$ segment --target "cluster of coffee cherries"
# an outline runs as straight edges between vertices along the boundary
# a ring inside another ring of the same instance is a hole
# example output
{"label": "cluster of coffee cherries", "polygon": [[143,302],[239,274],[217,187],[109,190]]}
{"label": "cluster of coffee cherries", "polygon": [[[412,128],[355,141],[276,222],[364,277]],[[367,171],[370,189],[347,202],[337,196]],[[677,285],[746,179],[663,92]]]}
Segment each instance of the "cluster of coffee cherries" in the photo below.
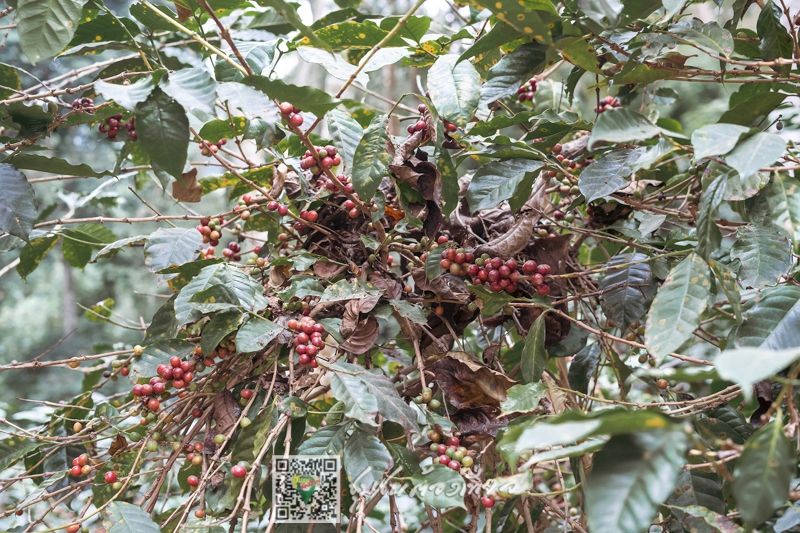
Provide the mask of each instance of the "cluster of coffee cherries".
{"label": "cluster of coffee cherries", "polygon": [[72,108],[74,111],[83,112],[89,114],[95,114],[94,101],[90,98],[84,97],[75,100],[72,104]]}
{"label": "cluster of coffee cherries", "polygon": [[533,101],[538,84],[538,80],[536,78],[532,78],[518,88],[518,100],[521,102],[529,101]]}
{"label": "cluster of coffee cherries", "polygon": [[300,365],[315,368],[319,367],[316,357],[319,351],[325,347],[325,343],[323,337],[325,331],[323,326],[310,317],[304,316],[299,320],[291,319],[287,322],[287,328],[298,333],[293,341],[293,345],[298,355],[298,361]]}
{"label": "cluster of coffee cherries", "polygon": [[[407,131],[410,136],[417,132],[427,130],[427,123],[424,117],[424,113],[428,110],[426,104],[418,104],[418,111],[420,115],[417,121],[407,126]],[[456,132],[458,128],[456,125],[446,120],[442,119],[446,133],[450,134]]]}
{"label": "cluster of coffee cherries", "polygon": [[223,255],[227,260],[238,261],[242,260],[240,255],[241,247],[237,242],[233,241],[228,244],[228,246],[221,251]]}
{"label": "cluster of coffee cherries", "polygon": [[[196,441],[196,442],[187,444],[183,450],[186,457],[186,461],[190,463],[195,466],[200,466],[203,462],[203,456],[204,446],[202,442]],[[224,443],[224,435],[219,435],[222,436],[222,440]]]}
{"label": "cluster of coffee cherries", "polygon": [[304,120],[301,114],[301,110],[295,107],[291,103],[285,102],[279,103],[279,109],[284,118],[288,120],[290,124],[296,127],[300,127],[303,124]]}
{"label": "cluster of coffee cherries", "polygon": [[426,387],[421,390],[420,394],[413,399],[414,403],[420,405],[425,404],[431,409],[437,409],[441,406],[441,402],[433,397],[433,392],[430,387]]}
{"label": "cluster of coffee cherries", "polygon": [[204,139],[201,144],[201,153],[203,156],[210,157],[215,153],[217,153],[219,149],[227,143],[227,139],[220,139],[217,143],[213,143]]}
{"label": "cluster of coffee cherries", "polygon": [[315,158],[311,150],[306,151],[300,165],[301,169],[310,171],[313,176],[317,178],[323,173],[323,169],[327,170],[340,165],[342,161],[340,155],[338,155],[335,147],[331,145],[323,147],[314,147],[318,157]]}
{"label": "cluster of coffee cherries", "polygon": [[[200,224],[196,228],[197,230],[202,236],[203,243],[209,244],[213,247],[218,245],[225,219],[223,215],[218,217],[210,218],[204,218],[200,220]],[[212,257],[214,254],[213,249],[212,247],[210,254]],[[205,255],[210,255],[207,251]]]}
{"label": "cluster of coffee cherries", "polygon": [[[169,365],[165,364],[158,365],[156,371],[158,376],[152,378],[148,384],[140,385],[133,385],[133,395],[145,398],[162,394],[170,384],[176,389],[182,389],[188,386],[192,382],[197,364],[193,361],[183,361],[179,356],[172,356],[169,361]],[[147,408],[152,411],[157,412],[160,406],[159,401],[155,398],[150,398],[147,402]]]}
{"label": "cluster of coffee cherries", "polygon": [[104,133],[111,139],[115,138],[119,131],[119,129],[124,127],[129,133],[129,137],[132,141],[136,141],[138,137],[135,130],[135,117],[133,116],[126,122],[122,120],[122,114],[117,114],[102,120],[97,129],[102,133]]}
{"label": "cluster of coffee cherries", "polygon": [[621,106],[620,102],[617,97],[607,96],[599,100],[599,105],[594,108],[594,111],[598,114],[611,109],[616,108]]}
{"label": "cluster of coffee cherries", "polygon": [[516,260],[512,258],[506,260],[499,257],[491,257],[488,253],[476,258],[473,254],[461,249],[448,248],[442,251],[441,267],[452,274],[471,277],[473,285],[482,285],[485,289],[495,292],[505,292],[512,294],[517,292],[519,280],[528,279],[532,283],[540,295],[545,296],[550,293],[550,287],[546,282],[546,277],[552,272],[549,264],[538,264],[532,260],[525,261],[520,268]]}
{"label": "cluster of coffee cherries", "polygon": [[72,464],[73,465],[70,470],[70,472],[73,477],[79,477],[88,475],[92,472],[92,467],[89,463],[89,457],[85,454],[83,454],[73,459]]}
{"label": "cluster of coffee cherries", "polygon": [[297,300],[290,301],[283,304],[283,310],[287,312],[298,312],[305,316],[309,316],[311,309],[311,301],[309,296],[309,299]]}
{"label": "cluster of coffee cherries", "polygon": [[470,453],[468,449],[460,445],[460,441],[458,437],[452,436],[446,436],[434,430],[430,430],[427,434],[428,439],[431,440],[430,450],[437,455],[436,461],[440,464],[447,466],[456,471],[460,471],[462,467],[469,469],[472,467],[475,461],[475,452]]}

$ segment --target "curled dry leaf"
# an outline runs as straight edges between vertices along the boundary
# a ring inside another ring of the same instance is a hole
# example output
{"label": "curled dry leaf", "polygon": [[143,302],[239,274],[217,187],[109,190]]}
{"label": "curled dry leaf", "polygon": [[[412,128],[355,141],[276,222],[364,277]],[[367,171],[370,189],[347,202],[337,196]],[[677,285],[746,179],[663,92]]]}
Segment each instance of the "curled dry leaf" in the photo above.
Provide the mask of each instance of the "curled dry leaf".
{"label": "curled dry leaf", "polygon": [[351,300],[346,303],[344,313],[342,317],[342,323],[340,327],[340,332],[343,337],[348,337],[355,331],[359,324],[360,313],[367,313],[373,309],[380,299],[380,295],[376,295],[358,300]]}
{"label": "curled dry leaf", "polygon": [[228,434],[236,425],[240,410],[236,400],[232,393],[228,389],[224,389],[215,395],[213,403],[213,419],[216,423],[216,433]]}
{"label": "curled dry leaf", "polygon": [[338,264],[332,262],[324,261],[317,261],[313,266],[314,274],[325,279],[330,279],[334,277],[342,266]]}
{"label": "curled dry leaf", "polygon": [[475,255],[479,255],[487,253],[493,256],[506,257],[510,257],[522,250],[527,246],[533,234],[534,225],[539,216],[534,211],[528,211],[519,216],[519,217],[511,228],[505,233],[485,244],[480,245],[474,250]]}
{"label": "curled dry leaf", "polygon": [[409,185],[423,196],[427,200],[441,204],[442,182],[441,174],[434,163],[414,157],[412,157],[400,164],[393,164],[389,166],[390,169],[395,176]]}
{"label": "curled dry leaf", "polygon": [[505,375],[491,369],[475,360],[471,355],[465,352],[453,351],[436,361],[432,366],[437,378],[437,383],[443,391],[448,401],[457,408],[469,408],[487,406],[499,407],[500,403],[507,399],[507,390],[516,383]]}
{"label": "curled dry leaf", "polygon": [[290,173],[294,174],[294,179],[296,179],[296,174],[292,171],[284,164],[280,163],[275,168],[272,178],[272,186],[269,193],[275,198],[278,198],[283,190],[287,177]]}
{"label": "curled dry leaf", "polygon": [[349,352],[355,355],[360,355],[365,353],[371,349],[374,345],[379,333],[379,326],[376,318],[370,315],[365,319],[359,322],[356,328],[350,336],[345,339],[343,343],[338,347],[342,350]]}
{"label": "curled dry leaf", "polygon": [[516,416],[501,416],[501,409],[493,407],[478,407],[480,408],[461,409],[454,413],[451,420],[456,426],[461,434],[462,439],[466,442],[465,446],[473,442],[478,442],[484,440],[479,437],[495,436],[499,430],[507,426],[508,422]]}
{"label": "curled dry leaf", "polygon": [[398,282],[386,276],[379,276],[374,273],[370,275],[369,280],[374,286],[384,291],[384,297],[388,299],[401,299],[403,292],[403,286]]}
{"label": "curled dry leaf", "polygon": [[216,453],[217,445],[214,440],[215,435],[211,432],[207,432],[203,442],[203,453],[207,455],[213,455]]}
{"label": "curled dry leaf", "polygon": [[196,178],[197,174],[197,168],[193,168],[188,172],[182,174],[180,180],[177,180],[172,183],[172,195],[174,199],[189,203],[196,203],[201,201],[202,191],[202,185],[198,183]]}
{"label": "curled dry leaf", "polygon": [[111,445],[109,449],[109,455],[113,457],[118,455],[127,449],[127,441],[124,436],[120,433],[118,433]]}

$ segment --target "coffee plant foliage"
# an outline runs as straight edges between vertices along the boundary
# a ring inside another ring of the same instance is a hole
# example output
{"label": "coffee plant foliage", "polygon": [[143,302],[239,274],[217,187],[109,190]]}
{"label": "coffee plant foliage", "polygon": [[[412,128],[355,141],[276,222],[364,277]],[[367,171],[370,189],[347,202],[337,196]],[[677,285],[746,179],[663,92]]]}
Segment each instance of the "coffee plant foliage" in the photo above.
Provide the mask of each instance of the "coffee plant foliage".
{"label": "coffee plant foliage", "polygon": [[[798,11],[781,0],[704,3],[679,0],[478,0],[462,5],[445,0],[419,0],[396,16],[347,0],[311,20],[300,4],[278,0],[137,0],[121,7],[96,0],[14,0],[0,12],[10,42],[27,60],[0,63],[0,249],[7,265],[0,274],[28,279],[51,252],[87,274],[122,255],[150,273],[150,284],[126,289],[167,294],[154,316],[131,322],[116,315],[111,298],[87,309],[84,319],[108,324],[106,343],[118,325],[139,332],[139,343],[58,359],[49,354],[0,366],[2,373],[61,366],[84,385],[77,396],[39,405],[38,418],[0,419],[0,529],[16,532],[312,531],[307,526],[280,523],[272,509],[273,458],[289,455],[338,455],[342,470],[340,526],[319,523],[314,531],[557,532],[594,533],[796,531],[798,412],[794,394],[800,367],[800,306],[796,254],[800,228],[799,155],[791,139],[798,124]],[[125,197],[145,215],[108,216],[100,187],[80,201],[49,206],[40,200],[66,190],[71,180],[97,183],[110,179],[130,184]],[[116,151],[116,164],[101,168],[89,152],[67,160],[47,149],[49,140],[89,126],[96,141]],[[727,108],[700,124],[682,124],[670,110],[709,117],[698,83],[722,89]],[[80,57],[80,66],[64,75],[31,77],[30,67]],[[329,74],[323,88],[286,73],[297,64],[319,65]],[[415,79],[413,92],[401,95],[387,79]]]}

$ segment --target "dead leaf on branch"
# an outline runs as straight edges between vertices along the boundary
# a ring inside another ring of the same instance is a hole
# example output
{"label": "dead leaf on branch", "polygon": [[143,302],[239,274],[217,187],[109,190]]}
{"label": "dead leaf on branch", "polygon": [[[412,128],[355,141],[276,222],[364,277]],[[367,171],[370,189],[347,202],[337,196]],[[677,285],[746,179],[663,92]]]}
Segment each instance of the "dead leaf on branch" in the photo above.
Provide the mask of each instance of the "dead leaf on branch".
{"label": "dead leaf on branch", "polygon": [[507,399],[507,390],[517,383],[505,375],[491,369],[475,360],[471,355],[465,352],[454,351],[447,354],[431,366],[437,377],[437,383],[450,403],[457,408],[469,408],[487,406],[499,407],[500,403]]}
{"label": "dead leaf on branch", "polygon": [[125,451],[127,447],[127,441],[124,436],[120,433],[118,433],[114,441],[111,445],[109,449],[109,456],[114,457]]}
{"label": "dead leaf on branch", "polygon": [[189,203],[196,203],[201,201],[202,191],[202,185],[198,183],[196,178],[198,169],[194,168],[188,172],[181,174],[181,180],[177,180],[172,183],[172,195],[174,199]]}
{"label": "dead leaf on branch", "polygon": [[369,351],[374,345],[379,333],[379,325],[377,319],[371,315],[359,322],[357,326],[350,336],[339,346],[340,349],[351,353],[355,355],[360,355]]}
{"label": "dead leaf on branch", "polygon": [[486,407],[479,407],[481,408],[461,409],[452,415],[451,420],[457,427],[466,446],[472,443],[482,441],[489,436],[494,437],[499,430],[507,426],[510,421],[517,416],[500,416],[501,412],[500,408]]}
{"label": "dead leaf on branch", "polygon": [[493,256],[506,257],[510,257],[522,250],[527,246],[533,234],[535,222],[540,216],[532,211],[529,211],[519,216],[515,223],[507,232],[492,240],[475,248],[474,252],[475,256],[487,253]]}
{"label": "dead leaf on branch", "polygon": [[213,403],[213,419],[216,423],[216,434],[228,434],[236,425],[240,411],[236,399],[228,389],[224,389],[215,395]]}
{"label": "dead leaf on branch", "polygon": [[442,299],[449,300],[456,300],[467,303],[469,299],[469,292],[463,279],[451,274],[444,274],[432,280],[428,280],[423,268],[412,268],[411,273],[417,287],[424,291],[428,291],[432,292]]}

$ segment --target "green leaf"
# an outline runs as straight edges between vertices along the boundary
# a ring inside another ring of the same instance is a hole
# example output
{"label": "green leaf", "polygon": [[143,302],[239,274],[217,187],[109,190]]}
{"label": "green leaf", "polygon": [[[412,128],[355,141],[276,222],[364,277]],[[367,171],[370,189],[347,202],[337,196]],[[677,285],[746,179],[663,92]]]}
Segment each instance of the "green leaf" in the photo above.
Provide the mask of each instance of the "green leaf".
{"label": "green leaf", "polygon": [[[561,53],[562,57],[571,63],[589,72],[597,74],[603,74],[602,69],[598,65],[597,54],[593,47],[589,44],[585,38],[576,38],[572,43],[565,47],[560,40],[556,47],[561,48]],[[564,41],[569,42],[566,38]]]}
{"label": "green leaf", "polygon": [[551,2],[544,0],[529,0],[523,3],[516,0],[493,1],[489,0],[478,0],[476,3],[493,12],[499,20],[505,22],[519,32],[531,37],[544,44],[550,44],[552,40],[549,27],[547,22],[559,16]]}
{"label": "green leaf", "polygon": [[624,107],[620,107],[601,113],[594,126],[588,146],[588,150],[593,150],[596,145],[603,142],[622,143],[639,140],[645,140],[653,137],[662,131],[643,115]]}
{"label": "green leaf", "polygon": [[35,270],[47,254],[56,244],[61,236],[34,230],[30,237],[28,244],[21,249],[19,257],[20,261],[16,268],[17,271],[23,280]]}
{"label": "green leaf", "polygon": [[711,52],[728,58],[734,49],[734,45],[733,38],[730,31],[721,27],[715,22],[702,23],[699,19],[694,18],[686,22],[670,25],[669,31],[680,37],[685,42]]}
{"label": "green leaf", "polygon": [[203,329],[203,334],[201,340],[201,347],[204,354],[210,354],[215,350],[221,341],[231,333],[238,329],[245,315],[239,311],[235,310],[216,314]]}
{"label": "green leaf", "polygon": [[645,314],[656,293],[657,286],[652,276],[650,264],[646,255],[639,253],[616,255],[606,265],[608,273],[599,280],[598,289],[604,293],[600,296],[601,307],[606,316],[617,326],[624,329],[638,320]]}
{"label": "green leaf", "polygon": [[182,106],[163,92],[157,88],[146,101],[136,106],[136,130],[142,147],[156,165],[174,177],[180,178],[186,161],[190,135],[188,118]]}
{"label": "green leaf", "polygon": [[14,436],[0,441],[0,471],[4,471],[31,452],[43,446],[45,442],[38,441],[31,438],[25,438]]}
{"label": "green leaf", "polygon": [[93,248],[102,248],[106,245],[116,241],[116,237],[113,232],[103,225],[95,223],[89,223],[62,230],[63,237],[62,252],[67,263],[73,267],[83,269],[92,257]]}
{"label": "green leaf", "polygon": [[65,47],[71,41],[80,20],[83,5],[87,0],[19,0],[17,4],[17,32],[21,48],[30,61],[34,64],[41,60],[53,57]]}
{"label": "green leaf", "polygon": [[457,62],[457,58],[453,55],[445,55],[438,58],[428,74],[428,89],[432,103],[438,112],[444,119],[461,127],[465,127],[475,114],[480,98],[481,79],[477,71],[470,62]]}
{"label": "green leaf", "polygon": [[[92,488],[93,501],[97,501],[99,505],[103,505],[112,500],[118,491],[114,489],[112,484],[106,483],[104,477],[107,472],[114,471],[120,480],[133,473],[136,456],[136,452],[127,452],[112,458],[101,467],[94,476]],[[115,527],[111,527],[112,532]]]}
{"label": "green leaf", "polygon": [[692,133],[691,140],[694,150],[694,155],[697,160],[712,156],[717,156],[729,153],[737,144],[741,136],[749,132],[749,128],[733,124],[708,124],[697,129]]}
{"label": "green leaf", "polygon": [[770,165],[783,155],[786,148],[786,141],[776,134],[761,132],[743,140],[725,157],[726,163],[737,171],[743,179],[757,172],[763,167]]}
{"label": "green leaf", "polygon": [[[701,506],[719,514],[726,514],[727,508],[722,490],[722,483],[720,478],[717,474],[696,469],[691,469],[680,474],[675,484],[676,488],[668,501],[668,505],[681,507],[694,506]],[[673,511],[673,512],[680,521],[682,515]]]}
{"label": "green leaf", "polygon": [[146,77],[141,77],[135,82],[129,85],[110,83],[101,80],[96,82],[94,87],[96,92],[101,95],[107,100],[112,100],[121,106],[131,111],[135,111],[137,105],[147,100],[155,87],[152,77],[148,76]]}
{"label": "green leaf", "polygon": [[702,506],[688,506],[686,507],[672,507],[671,510],[682,517],[680,522],[683,527],[684,531],[709,531],[729,533],[744,533],[746,531],[724,513],[720,514],[713,512]]}
{"label": "green leaf", "polygon": [[424,310],[420,307],[403,300],[397,300],[391,299],[389,303],[399,316],[406,318],[417,324],[427,324],[427,319]]}
{"label": "green leaf", "polygon": [[533,455],[526,461],[525,465],[534,465],[540,463],[566,458],[577,457],[600,450],[605,444],[608,439],[604,438],[591,438],[579,444],[557,448],[542,452],[537,453]]}
{"label": "green leaf", "polygon": [[[203,125],[198,134],[201,138],[215,144],[222,139],[227,139],[242,135],[245,133],[248,122],[244,117],[232,117],[231,120],[227,120],[215,119]],[[233,127],[231,124],[233,121]]]}
{"label": "green leaf", "polygon": [[718,262],[710,260],[709,264],[715,276],[727,298],[737,322],[741,324],[742,320],[742,311],[741,298],[737,281],[732,271],[725,266]]}
{"label": "green leaf", "polygon": [[535,411],[538,407],[539,402],[544,396],[547,391],[547,387],[541,382],[536,383],[520,384],[512,386],[507,392],[507,399],[499,404],[504,416],[514,413],[529,413]]}
{"label": "green leaf", "polygon": [[761,347],[767,350],[778,350],[792,348],[800,346],[800,287],[789,285],[785,285],[764,290],[757,301],[748,309],[744,316],[744,320],[737,332],[736,341],[736,346],[744,346]]}
{"label": "green leaf", "polygon": [[0,229],[22,239],[27,242],[37,217],[37,211],[33,188],[27,180],[25,175],[17,170],[14,166],[4,163],[0,163]]}
{"label": "green leaf", "polygon": [[722,239],[722,235],[716,223],[715,218],[716,213],[724,198],[726,186],[727,177],[720,175],[705,187],[701,199],[700,208],[697,215],[697,229],[698,243],[696,253],[707,260],[714,251],[719,249]]}
{"label": "green leaf", "polygon": [[715,359],[715,365],[718,375],[722,378],[740,385],[745,398],[749,399],[752,395],[752,386],[760,381],[776,374],[784,368],[792,364],[800,358],[800,347],[795,347],[782,350],[771,351],[762,347],[743,347],[721,352]]}
{"label": "green leaf", "polygon": [[[793,55],[793,44],[792,39],[782,23],[783,13],[780,6],[775,2],[770,0],[761,8],[756,25],[757,34],[760,39],[759,47],[763,60],[770,61],[780,58],[791,59]],[[773,69],[785,76],[790,72],[792,66],[787,64]]]}
{"label": "green leaf", "polygon": [[368,200],[373,198],[383,178],[387,173],[389,163],[392,156],[388,153],[386,146],[389,141],[387,130],[388,116],[382,114],[376,116],[367,127],[353,155],[352,182],[361,199]]}
{"label": "green leaf", "polygon": [[626,187],[630,183],[627,178],[633,171],[631,166],[644,152],[643,148],[633,149],[625,149],[610,151],[603,154],[580,174],[578,181],[578,185],[587,202],[591,202],[598,199],[606,197]]}
{"label": "green leaf", "polygon": [[437,509],[443,509],[451,507],[459,507],[465,509],[464,498],[466,491],[466,484],[461,474],[444,465],[438,464],[424,466],[409,479],[414,488],[414,495],[422,502]]}
{"label": "green leaf", "polygon": [[[109,533],[160,533],[160,528],[140,506],[118,501],[113,501],[106,507],[108,514],[103,520],[104,525]],[[101,483],[105,484],[102,480]]]}
{"label": "green leaf", "polygon": [[532,177],[531,174],[542,167],[542,161],[512,159],[505,161],[495,161],[488,163],[476,172],[467,190],[466,197],[471,213],[481,210],[493,208],[506,200],[516,197],[520,198],[524,196],[523,204],[531,193],[531,186],[521,187],[528,177]]}
{"label": "green leaf", "polygon": [[428,280],[432,280],[440,276],[445,272],[441,265],[442,256],[438,253],[430,252],[427,256],[424,265],[425,274]]}
{"label": "green leaf", "polygon": [[349,421],[332,425],[328,425],[320,428],[310,435],[300,446],[296,452],[300,455],[342,455],[349,430],[353,425]]}
{"label": "green leaf", "polygon": [[380,294],[380,290],[374,287],[371,283],[361,282],[355,279],[350,280],[341,280],[327,287],[324,292],[319,301],[320,303],[329,302],[368,298]]}
{"label": "green leaf", "polygon": [[349,170],[352,168],[356,150],[363,135],[364,131],[360,124],[349,113],[333,108],[327,116],[328,124],[328,128],[335,146],[342,159],[344,167]]}
{"label": "green leaf", "polygon": [[792,246],[781,228],[775,225],[761,226],[748,224],[739,228],[737,232],[737,239],[731,249],[730,254],[731,259],[740,261],[739,278],[744,285],[759,288],[777,283],[782,276],[786,275],[792,264]]}
{"label": "green leaf", "polygon": [[149,344],[159,340],[164,340],[173,338],[177,335],[178,325],[175,317],[174,302],[176,297],[174,294],[169,300],[156,311],[145,333],[144,344]]}
{"label": "green leaf", "polygon": [[130,247],[135,244],[146,242],[149,236],[141,235],[139,236],[130,237],[118,240],[106,246],[100,250],[95,258],[95,261],[100,258],[115,255],[117,251],[125,247]]}
{"label": "green leaf", "polygon": [[541,375],[547,363],[548,355],[544,345],[546,332],[545,323],[545,319],[547,312],[542,312],[531,326],[527,334],[521,357],[520,366],[523,379],[526,383],[537,382],[541,381]]}
{"label": "green leaf", "polygon": [[182,265],[196,258],[198,251],[202,245],[202,239],[200,233],[194,228],[160,228],[149,236],[144,248],[145,258],[145,264],[152,273],[177,265]]}
{"label": "green leaf", "polygon": [[774,511],[786,502],[790,491],[795,465],[795,456],[791,442],[784,436],[781,418],[777,417],[774,421],[759,429],[744,446],[735,471],[731,489],[742,517],[749,530],[765,521],[773,515]]}
{"label": "green leaf", "polygon": [[17,91],[21,89],[21,80],[18,71],[10,65],[4,63],[0,63],[0,85],[9,89],[0,89],[0,99],[4,99],[16,94],[12,89]]}
{"label": "green leaf", "polygon": [[109,171],[98,172],[86,164],[82,164],[74,165],[62,159],[55,157],[48,157],[40,155],[23,153],[20,153],[13,156],[8,162],[14,165],[17,169],[24,170],[32,170],[56,174],[61,174],[85,177],[93,177],[98,178],[107,175],[114,175]]}
{"label": "green leaf", "polygon": [[[388,35],[389,31],[381,28],[369,19],[362,22],[351,20],[338,24],[329,25],[318,30],[314,33],[325,41],[336,50],[349,49],[370,49],[376,46]],[[401,47],[407,45],[406,40],[397,35],[385,43],[384,47]]]}
{"label": "green leaf", "polygon": [[594,343],[584,348],[574,356],[569,368],[568,375],[568,379],[570,386],[573,390],[587,394],[590,381],[594,375],[600,359],[601,351],[599,343]]}
{"label": "green leaf", "polygon": [[723,441],[730,439],[737,444],[744,444],[747,439],[753,434],[754,430],[741,412],[727,404],[723,404],[699,416],[695,424],[700,433],[710,439]]}
{"label": "green leaf", "polygon": [[279,79],[273,80],[263,76],[252,76],[243,80],[244,84],[251,86],[272,98],[282,102],[288,102],[298,108],[318,116],[322,116],[329,111],[339,105],[340,101],[332,97],[327,92],[308,86],[298,86],[285,83]]}
{"label": "green leaf", "polygon": [[203,315],[221,311],[226,311],[238,307],[239,300],[237,295],[225,285],[214,285],[204,290],[196,293],[189,299],[189,305]]}
{"label": "green leaf", "polygon": [[162,90],[189,111],[199,110],[209,114],[214,114],[214,104],[217,97],[216,93],[217,83],[204,68],[196,67],[194,68],[178,70],[170,73],[161,79],[160,86]]}
{"label": "green leaf", "polygon": [[742,102],[736,105],[726,112],[720,118],[720,122],[726,123],[739,124],[745,126],[750,125],[767,115],[783,102],[788,95],[778,92],[767,92],[753,95]]}
{"label": "green leaf", "polygon": [[442,211],[445,217],[448,217],[456,208],[460,200],[459,196],[460,190],[458,182],[458,174],[448,150],[440,150],[437,167],[441,174],[442,178],[442,199],[445,203]]}
{"label": "green leaf", "polygon": [[335,371],[331,381],[331,389],[336,399],[343,402],[346,407],[346,415],[374,427],[378,426],[375,417],[379,413],[384,419],[398,423],[408,429],[417,430],[416,412],[401,399],[392,382],[384,375],[376,371],[368,371],[358,365],[347,363],[335,363],[329,367]]}
{"label": "green leaf", "polygon": [[776,173],[773,178],[773,183],[768,192],[768,202],[774,223],[786,230],[796,247],[800,244],[800,181],[785,174]]}
{"label": "green leaf", "polygon": [[344,449],[343,464],[349,480],[355,492],[361,495],[368,494],[378,486],[385,472],[389,470],[392,461],[389,451],[378,438],[358,427],[346,442]]}
{"label": "green leaf", "polygon": [[322,48],[327,50],[331,50],[331,46],[326,41],[315,35],[313,31],[301,21],[293,5],[283,0],[262,0],[261,5],[265,5],[274,8],[281,15],[297,30],[304,36],[304,41],[318,48]]}
{"label": "green leaf", "polygon": [[667,278],[658,291],[647,316],[645,336],[645,343],[649,352],[662,359],[679,347],[690,338],[700,323],[701,316],[708,306],[708,299],[711,283],[709,267],[701,257],[695,254],[690,254],[671,270]]}
{"label": "green leaf", "polygon": [[601,29],[609,29],[615,27],[618,23],[621,14],[623,10],[623,4],[618,0],[578,0],[577,4],[579,9],[586,15],[590,25],[598,27]]}
{"label": "green leaf", "polygon": [[262,350],[275,338],[283,331],[282,327],[270,321],[257,316],[258,315],[251,315],[248,320],[239,330],[236,337],[236,342],[237,350],[241,352],[257,352]]}
{"label": "green leaf", "polygon": [[122,24],[118,23],[114,16],[104,12],[97,12],[96,16],[91,15],[82,17],[81,23],[77,28],[73,37],[68,46],[71,48],[82,44],[113,41],[129,41],[130,37],[128,31],[135,34],[140,30],[134,21],[126,17],[119,17],[118,19]]}
{"label": "green leaf", "polygon": [[489,70],[487,80],[481,89],[481,95],[479,107],[483,107],[505,96],[516,93],[520,85],[544,69],[550,47],[537,43],[527,43],[518,47],[513,51],[505,56]]}
{"label": "green leaf", "polygon": [[490,31],[484,33],[482,37],[459,56],[458,62],[467,60],[477,56],[477,62],[486,54],[496,50],[502,45],[520,37],[522,33],[515,30],[507,24],[498,20],[492,27]]}
{"label": "green leaf", "polygon": [[585,492],[588,527],[593,533],[640,533],[647,530],[658,506],[667,499],[683,466],[683,455],[686,445],[686,436],[683,432],[659,430],[613,437],[594,458],[592,472],[585,484]]}
{"label": "green leaf", "polygon": [[483,316],[490,316],[494,315],[515,298],[504,291],[500,292],[494,292],[486,290],[483,286],[469,284],[470,291],[475,293],[478,298],[476,302],[480,309]]}
{"label": "green leaf", "polygon": [[250,425],[240,430],[232,449],[231,464],[237,464],[241,462],[252,463],[263,446],[266,440],[266,436],[272,426],[273,412],[275,403],[273,402],[252,420]]}
{"label": "green leaf", "polygon": [[189,356],[194,350],[196,345],[183,340],[173,339],[167,340],[159,340],[144,347],[142,356],[134,358],[131,368],[130,376],[132,381],[136,381],[140,378],[148,378],[157,375],[157,368],[159,364],[168,364],[170,358],[176,356],[183,358]]}

